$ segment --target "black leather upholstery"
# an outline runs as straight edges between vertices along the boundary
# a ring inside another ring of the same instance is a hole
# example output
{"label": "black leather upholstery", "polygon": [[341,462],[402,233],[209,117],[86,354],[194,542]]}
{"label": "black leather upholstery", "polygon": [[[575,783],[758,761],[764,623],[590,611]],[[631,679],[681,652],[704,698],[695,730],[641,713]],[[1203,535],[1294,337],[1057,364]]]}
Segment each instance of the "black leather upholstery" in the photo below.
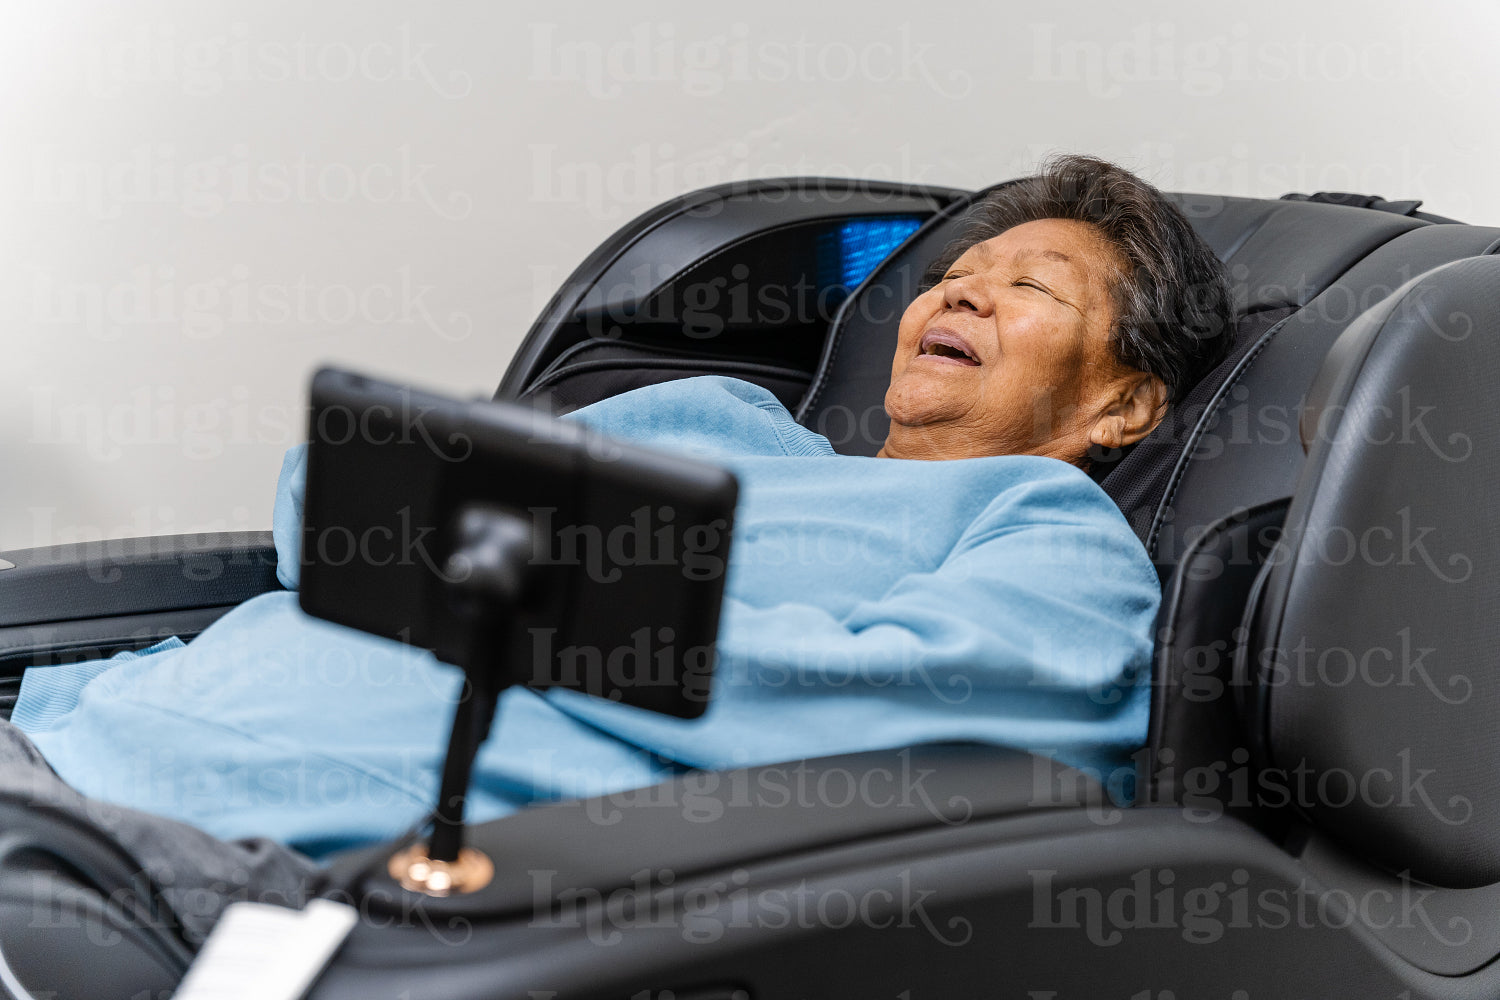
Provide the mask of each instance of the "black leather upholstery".
{"label": "black leather upholstery", "polygon": [[843,225],[896,220],[914,226],[967,193],[955,189],[843,178],[796,177],[738,182],[694,191],[660,205],[623,227],[582,262],[550,301],[518,349],[496,393],[496,399],[534,401],[559,412],[652,382],[708,374],[730,375],[766,384],[794,406],[812,374],[830,321],[850,291],[841,248]]}
{"label": "black leather upholstery", "polygon": [[[1080,810],[1101,822],[1120,812],[1092,777],[1049,759],[1018,751],[974,744],[932,744],[891,751],[872,751],[794,763],[688,775],[649,789],[541,806],[473,829],[467,841],[497,859],[525,859],[488,886],[472,894],[428,901],[428,913],[435,918],[491,919],[529,915],[539,904],[535,879],[505,876],[546,870],[550,903],[585,890],[606,893],[639,886],[639,872],[669,872],[668,882],[763,857],[789,856],[867,838],[1041,811]],[[406,900],[383,866],[376,864],[365,884],[374,911],[400,910]],[[574,829],[575,838],[557,839],[558,829]]]}
{"label": "black leather upholstery", "polygon": [[[1176,194],[1173,198],[1228,266],[1239,310],[1237,350],[1154,435],[1099,476],[1148,544],[1165,580],[1149,734],[1136,809],[1116,809],[1086,777],[1040,758],[979,747],[923,748],[781,767],[816,783],[821,772],[890,773],[907,752],[932,808],[755,801],[763,768],[684,779],[633,795],[533,810],[475,829],[474,841],[496,857],[500,880],[477,896],[430,902],[401,893],[376,869],[363,921],[313,994],[320,997],[677,996],[685,1000],[757,996],[1397,996],[1441,998],[1500,995],[1500,772],[1492,732],[1500,695],[1494,656],[1499,545],[1487,470],[1500,430],[1485,408],[1499,374],[1493,331],[1500,322],[1500,258],[1466,259],[1495,250],[1500,231],[1335,205]],[[873,453],[885,437],[882,401],[898,317],[929,261],[962,225],[957,191],[896,192],[935,218],[843,304],[799,415],[844,451]],[[88,996],[162,989],[176,970],[153,936],[128,932],[112,952],[94,947],[102,908],[65,928],[19,924],[60,896],[87,895],[84,881],[42,865],[0,877],[0,939],[27,949],[36,983]],[[727,196],[698,191],[651,213],[603,246],[582,269],[594,282],[559,292],[501,386],[504,395],[537,383],[552,364],[609,362],[587,295],[637,256],[671,279],[695,272],[692,215]],[[216,615],[195,593],[137,603],[119,592],[86,625],[103,645],[168,613]],[[1324,539],[1410,525],[1427,556],[1381,564],[1319,557]],[[816,899],[876,901],[864,920],[792,922],[776,901],[806,890]],[[737,188],[730,212],[703,217],[709,256],[728,254],[759,223]],[[1350,780],[1407,767],[1415,782],[1404,802],[1342,797]],[[1389,429],[1380,406],[1410,403],[1435,447],[1371,441]],[[1364,684],[1316,674],[1318,655],[1335,650],[1393,671]],[[1304,765],[1312,786],[1286,809],[1255,796],[1264,775],[1287,777]],[[1313,656],[1312,684],[1264,683],[1301,645]],[[347,875],[387,856],[389,845],[343,858],[334,874]],[[671,223],[670,254],[649,253],[646,238]],[[1174,899],[1175,917],[1147,919],[1151,900]],[[1417,918],[1382,905],[1418,893]],[[904,890],[914,891],[922,920],[899,911]],[[1271,897],[1288,909],[1239,911]],[[1298,422],[1311,430],[1305,462]],[[1082,919],[1052,922],[1069,905]]]}
{"label": "black leather upholstery", "polygon": [[[1217,392],[1196,423],[1196,440],[1174,473],[1174,483],[1156,515],[1158,530],[1150,548],[1159,565],[1172,565],[1198,531],[1236,507],[1249,507],[1292,494],[1304,458],[1296,430],[1301,403],[1318,365],[1335,340],[1360,313],[1380,302],[1402,283],[1433,267],[1469,256],[1493,252],[1500,238],[1500,228],[1429,224],[1406,232],[1370,252],[1280,323],[1269,329]],[[1330,228],[1300,254],[1314,257],[1325,243],[1338,240],[1338,229]],[[1360,213],[1359,209],[1304,205],[1339,212]]]}
{"label": "black leather upholstery", "polygon": [[1470,887],[1500,881],[1500,751],[1494,728],[1500,713],[1500,614],[1500,532],[1495,525],[1493,458],[1500,446],[1494,399],[1500,380],[1500,258],[1482,257],[1451,263],[1410,281],[1348,328],[1324,363],[1303,418],[1310,451],[1265,581],[1245,666],[1259,685],[1249,712],[1250,734],[1263,764],[1300,778],[1297,805],[1312,823],[1378,865],[1439,886]]}
{"label": "black leather upholstery", "polygon": [[1156,647],[1152,678],[1152,712],[1138,790],[1142,802],[1177,805],[1211,815],[1221,811],[1254,816],[1262,805],[1247,779],[1253,766],[1240,721],[1233,663],[1240,643],[1242,611],[1281,529],[1288,501],[1282,500],[1231,513],[1199,535],[1184,554],[1166,590],[1156,623]]}
{"label": "black leather upholstery", "polygon": [[154,611],[232,605],[271,589],[278,589],[275,552],[270,531],[165,536],[58,545],[7,553],[8,568],[0,571],[0,628]]}
{"label": "black leather upholstery", "polygon": [[[1163,581],[1167,580],[1183,545],[1190,545],[1195,534],[1210,529],[1212,521],[1177,522],[1178,495],[1186,468],[1194,461],[1204,461],[1212,455],[1205,441],[1206,429],[1215,425],[1216,413],[1254,353],[1283,326],[1295,307],[1281,304],[1252,312],[1237,318],[1233,348],[1224,361],[1175,405],[1152,433],[1114,460],[1099,483],[1118,505],[1157,564]],[[1216,517],[1241,505],[1237,501],[1217,509]],[[1184,524],[1193,526],[1190,533],[1181,532]],[[1234,479],[1236,470],[1224,469]]]}
{"label": "black leather upholstery", "polygon": [[[440,916],[411,899],[400,920],[382,912],[357,926],[334,965],[314,986],[313,1000],[407,997],[411,1000],[497,1000],[510,997],[789,1000],[884,997],[987,998],[1396,998],[1443,1000],[1498,995],[1500,968],[1488,967],[1462,979],[1429,974],[1392,959],[1339,909],[1342,889],[1309,878],[1297,860],[1239,821],[1192,822],[1173,809],[1127,809],[1105,816],[1066,807],[872,835],[813,851],[733,858],[726,850],[723,867],[653,884],[648,867],[618,867],[615,891],[586,890],[551,899],[552,873],[541,867],[514,876],[543,894],[521,912],[491,919]],[[719,821],[696,824],[699,839],[735,841],[735,826],[755,819],[748,810],[730,810]],[[581,853],[611,830],[553,828]],[[1377,901],[1364,907],[1374,921],[1400,920],[1394,906]]]}

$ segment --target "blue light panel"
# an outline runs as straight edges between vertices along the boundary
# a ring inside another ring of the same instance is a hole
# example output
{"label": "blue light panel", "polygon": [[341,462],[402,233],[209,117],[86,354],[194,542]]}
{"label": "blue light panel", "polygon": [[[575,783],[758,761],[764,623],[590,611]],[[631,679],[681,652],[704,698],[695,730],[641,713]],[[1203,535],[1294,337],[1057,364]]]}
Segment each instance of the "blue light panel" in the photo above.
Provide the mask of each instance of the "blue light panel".
{"label": "blue light panel", "polygon": [[921,218],[909,216],[887,216],[874,218],[850,220],[844,223],[837,232],[838,259],[837,268],[841,283],[850,289],[861,283],[871,272],[921,225]]}

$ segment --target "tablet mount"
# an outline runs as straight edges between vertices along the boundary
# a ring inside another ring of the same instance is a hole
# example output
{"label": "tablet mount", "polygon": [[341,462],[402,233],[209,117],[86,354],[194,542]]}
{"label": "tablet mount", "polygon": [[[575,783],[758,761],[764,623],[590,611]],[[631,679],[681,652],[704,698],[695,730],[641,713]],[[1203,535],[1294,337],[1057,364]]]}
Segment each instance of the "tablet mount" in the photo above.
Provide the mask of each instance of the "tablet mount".
{"label": "tablet mount", "polygon": [[[428,842],[412,844],[393,856],[379,852],[391,877],[406,889],[439,897],[476,891],[497,877],[493,861],[465,842],[465,801],[479,748],[491,731],[500,694],[514,682],[538,689],[558,687],[686,720],[705,712],[738,487],[733,474],[719,466],[606,438],[515,404],[491,401],[465,402],[335,369],[322,369],[312,378],[298,604],[310,615],[402,643],[462,668],[466,680],[452,725]],[[546,649],[527,643],[535,634],[546,637]]]}
{"label": "tablet mount", "polygon": [[476,753],[491,731],[498,697],[511,683],[504,660],[516,611],[525,604],[535,541],[532,523],[525,518],[489,504],[466,504],[456,518],[456,545],[445,563],[443,577],[452,609],[464,625],[462,667],[466,680],[455,712],[444,764],[430,842],[414,844],[391,856],[387,871],[403,888],[435,896],[461,894],[481,889],[493,879],[494,863],[486,854],[464,844],[464,808]]}

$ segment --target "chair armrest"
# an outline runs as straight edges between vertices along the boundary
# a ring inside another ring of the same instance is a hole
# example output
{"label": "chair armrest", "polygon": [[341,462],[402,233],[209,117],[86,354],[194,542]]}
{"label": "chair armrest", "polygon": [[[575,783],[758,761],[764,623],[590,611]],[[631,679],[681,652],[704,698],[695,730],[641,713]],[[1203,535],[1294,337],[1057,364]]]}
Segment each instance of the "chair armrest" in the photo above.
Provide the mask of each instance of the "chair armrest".
{"label": "chair armrest", "polygon": [[[1016,750],[978,744],[938,743],[715,772],[697,772],[643,789],[537,806],[501,819],[468,827],[467,843],[502,864],[547,873],[551,892],[608,894],[637,883],[643,870],[680,880],[767,859],[811,855],[925,831],[952,831],[1007,817],[1063,811],[1082,813],[1087,823],[1108,825],[1119,810],[1094,778],[1051,759]],[[514,871],[471,894],[422,901],[430,917],[493,920],[529,914],[538,903],[535,883]],[[368,870],[368,877],[353,886],[369,893],[363,904],[372,912],[407,903],[382,861],[393,849],[386,845],[341,854],[329,866],[330,885],[345,881],[354,873]]]}
{"label": "chair armrest", "polygon": [[276,555],[270,531],[173,535],[66,544],[0,553],[0,628],[169,611],[235,605],[251,597],[281,587],[276,577]]}

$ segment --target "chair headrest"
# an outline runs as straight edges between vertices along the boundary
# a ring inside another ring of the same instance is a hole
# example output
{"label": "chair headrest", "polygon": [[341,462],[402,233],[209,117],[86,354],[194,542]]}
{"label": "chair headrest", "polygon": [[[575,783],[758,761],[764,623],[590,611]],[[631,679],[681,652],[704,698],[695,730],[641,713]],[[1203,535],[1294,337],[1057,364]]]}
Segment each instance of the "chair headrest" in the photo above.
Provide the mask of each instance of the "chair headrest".
{"label": "chair headrest", "polygon": [[1440,887],[1472,887],[1500,881],[1500,743],[1494,735],[1500,700],[1500,533],[1495,521],[1493,456],[1500,452],[1500,424],[1492,405],[1500,380],[1500,258],[1476,257],[1445,264],[1410,280],[1347,327],[1315,377],[1301,424],[1308,455],[1278,544],[1269,563],[1242,660],[1251,741],[1269,773],[1283,775],[1296,806],[1312,823],[1373,863]]}

